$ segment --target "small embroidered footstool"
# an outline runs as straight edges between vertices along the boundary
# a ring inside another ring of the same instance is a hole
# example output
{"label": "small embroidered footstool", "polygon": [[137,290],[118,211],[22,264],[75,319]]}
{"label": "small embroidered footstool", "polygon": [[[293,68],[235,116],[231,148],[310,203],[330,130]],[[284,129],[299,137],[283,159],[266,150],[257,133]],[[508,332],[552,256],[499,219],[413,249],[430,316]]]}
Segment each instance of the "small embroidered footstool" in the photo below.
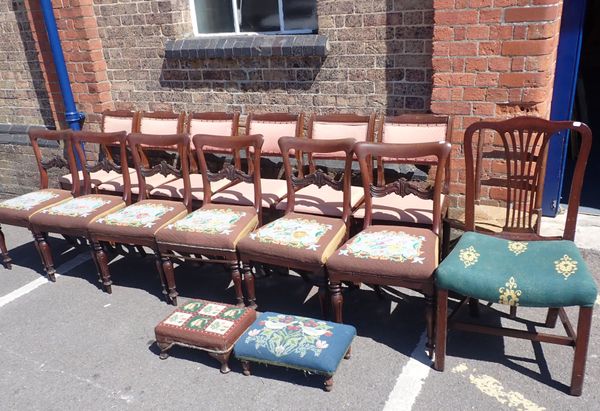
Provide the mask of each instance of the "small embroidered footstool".
{"label": "small embroidered footstool", "polygon": [[250,362],[254,362],[282,366],[326,376],[325,391],[331,391],[333,384],[333,377],[343,357],[349,358],[351,343],[356,334],[356,329],[352,326],[297,316],[287,315],[270,312],[262,313],[245,333],[240,337],[234,347],[235,356],[241,361],[245,375],[250,375]]}
{"label": "small embroidered footstool", "polygon": [[176,310],[155,327],[156,342],[161,350],[160,358],[165,359],[169,357],[167,351],[174,345],[184,346],[206,351],[221,363],[221,374],[230,372],[228,361],[234,344],[240,336],[253,322],[256,318],[256,312],[251,308],[240,308],[232,305],[199,300],[189,302]]}

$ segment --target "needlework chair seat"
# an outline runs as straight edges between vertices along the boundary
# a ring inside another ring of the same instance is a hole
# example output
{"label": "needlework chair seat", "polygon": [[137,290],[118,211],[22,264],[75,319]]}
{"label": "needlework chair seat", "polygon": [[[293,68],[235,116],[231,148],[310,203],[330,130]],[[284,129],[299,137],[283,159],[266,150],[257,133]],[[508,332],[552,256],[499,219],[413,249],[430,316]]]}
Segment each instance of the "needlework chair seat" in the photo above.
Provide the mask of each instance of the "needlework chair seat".
{"label": "needlework chair seat", "polygon": [[46,208],[73,198],[70,191],[55,189],[43,189],[28,193],[9,199],[0,201],[0,223],[24,227],[28,225],[30,216]]}
{"label": "needlework chair seat", "polygon": [[438,267],[436,283],[439,287],[482,300],[515,306],[540,307],[563,307],[574,306],[593,307],[597,297],[597,288],[595,282],[575,244],[569,240],[546,241],[512,241],[474,232],[467,232],[462,237],[454,249]]}

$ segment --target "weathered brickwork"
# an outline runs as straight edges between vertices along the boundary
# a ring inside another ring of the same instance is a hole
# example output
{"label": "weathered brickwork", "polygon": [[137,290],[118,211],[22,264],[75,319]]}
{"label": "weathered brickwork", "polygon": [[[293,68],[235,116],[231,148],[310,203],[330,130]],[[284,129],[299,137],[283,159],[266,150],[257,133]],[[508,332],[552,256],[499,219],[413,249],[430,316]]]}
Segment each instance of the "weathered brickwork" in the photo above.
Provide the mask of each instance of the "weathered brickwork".
{"label": "weathered brickwork", "polygon": [[[455,194],[453,206],[460,205],[465,188],[465,169],[462,142],[464,131],[468,125],[480,119],[491,118],[505,118],[521,115],[535,115],[548,118],[553,86],[562,4],[561,0],[434,0],[435,18],[433,49],[433,87],[431,108],[434,113],[447,114],[454,116],[451,191]],[[482,187],[482,196],[490,199],[489,203],[496,204],[505,198],[505,191],[499,188]],[[483,165],[486,172],[502,172],[502,164],[492,159],[485,159]]]}
{"label": "weathered brickwork", "polygon": [[[185,111],[282,111],[316,113],[344,112],[392,114],[429,111],[454,116],[451,187],[453,208],[461,204],[465,178],[462,139],[465,128],[474,121],[484,118],[504,118],[522,114],[548,116],[552,91],[562,3],[556,0],[317,0],[319,35],[327,37],[328,47],[326,56],[269,56],[233,58],[226,56],[222,58],[189,58],[165,58],[165,44],[171,40],[189,38],[192,32],[189,0],[60,0],[53,3],[77,107],[88,115],[86,128],[97,129],[101,111],[112,108]],[[33,0],[14,0],[0,4],[0,30],[4,40],[0,47],[0,124],[39,124],[64,126],[62,104],[38,2]],[[502,190],[487,191],[483,193],[495,204],[503,198]],[[484,165],[487,171],[499,170],[501,163],[487,158]],[[8,184],[16,187],[20,184],[16,178]]]}
{"label": "weathered brickwork", "polygon": [[40,60],[38,54],[36,29],[31,25],[25,1],[20,0],[0,2],[0,31],[2,38],[0,45],[0,123],[47,125],[53,125],[54,121],[49,94],[44,76],[43,64]]}
{"label": "weathered brickwork", "polygon": [[164,58],[164,44],[167,39],[187,35],[192,32],[188,0],[142,2],[95,0],[95,7],[116,108],[163,109],[180,111],[187,110],[291,111],[328,112],[340,111],[371,112],[375,110],[389,114],[411,111],[426,111],[429,107],[431,88],[431,44],[433,13],[431,0],[386,1],[382,0],[341,1],[318,0],[319,33],[328,37],[330,48],[328,57],[262,57],[258,58],[173,60]]}

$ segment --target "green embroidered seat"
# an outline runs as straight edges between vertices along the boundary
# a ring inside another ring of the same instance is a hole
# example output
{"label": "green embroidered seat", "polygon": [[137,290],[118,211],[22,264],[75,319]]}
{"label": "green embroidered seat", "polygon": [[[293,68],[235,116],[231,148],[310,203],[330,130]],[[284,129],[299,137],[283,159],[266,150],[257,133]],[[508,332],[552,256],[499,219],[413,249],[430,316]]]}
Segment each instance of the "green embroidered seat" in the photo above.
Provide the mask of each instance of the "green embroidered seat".
{"label": "green embroidered seat", "polygon": [[593,306],[597,296],[596,284],[575,244],[571,241],[533,241],[529,242],[513,241],[473,232],[469,232],[464,234],[454,249],[437,268],[436,283],[438,287],[483,300],[514,306],[542,307]]}

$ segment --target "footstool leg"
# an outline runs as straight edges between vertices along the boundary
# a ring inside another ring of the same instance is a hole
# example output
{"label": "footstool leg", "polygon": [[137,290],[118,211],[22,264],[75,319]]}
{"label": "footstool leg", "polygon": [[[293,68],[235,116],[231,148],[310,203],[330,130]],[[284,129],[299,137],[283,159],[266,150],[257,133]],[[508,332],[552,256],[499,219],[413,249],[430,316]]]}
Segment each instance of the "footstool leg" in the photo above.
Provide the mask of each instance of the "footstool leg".
{"label": "footstool leg", "polygon": [[159,357],[162,361],[170,357],[167,351],[171,348],[172,348],[173,344],[172,343],[162,342],[157,341],[157,345],[161,350]]}
{"label": "footstool leg", "polygon": [[349,346],[347,351],[345,355],[344,354],[344,359],[350,359],[351,357],[351,346]]}
{"label": "footstool leg", "polygon": [[333,387],[333,376],[329,377],[326,377],[325,384],[324,382],[324,387],[325,391],[329,392],[332,391]]}
{"label": "footstool leg", "polygon": [[243,374],[246,376],[250,376],[251,374],[250,366],[250,362],[242,360],[241,361],[241,362],[243,370]]}
{"label": "footstool leg", "polygon": [[238,261],[230,261],[229,264],[229,268],[231,273],[231,277],[233,282],[236,295],[236,301],[237,299],[236,307],[244,307],[244,298],[242,288],[242,277],[240,273]]}
{"label": "footstool leg", "polygon": [[220,372],[223,374],[229,373],[230,371],[230,367],[229,369],[228,363],[231,352],[226,352],[228,353],[217,354],[219,353],[209,353],[211,357],[212,357],[219,361],[221,364]]}
{"label": "footstool leg", "polygon": [[5,241],[5,237],[0,226],[0,250],[2,258],[2,263],[6,269],[12,269],[12,260],[9,255]]}

